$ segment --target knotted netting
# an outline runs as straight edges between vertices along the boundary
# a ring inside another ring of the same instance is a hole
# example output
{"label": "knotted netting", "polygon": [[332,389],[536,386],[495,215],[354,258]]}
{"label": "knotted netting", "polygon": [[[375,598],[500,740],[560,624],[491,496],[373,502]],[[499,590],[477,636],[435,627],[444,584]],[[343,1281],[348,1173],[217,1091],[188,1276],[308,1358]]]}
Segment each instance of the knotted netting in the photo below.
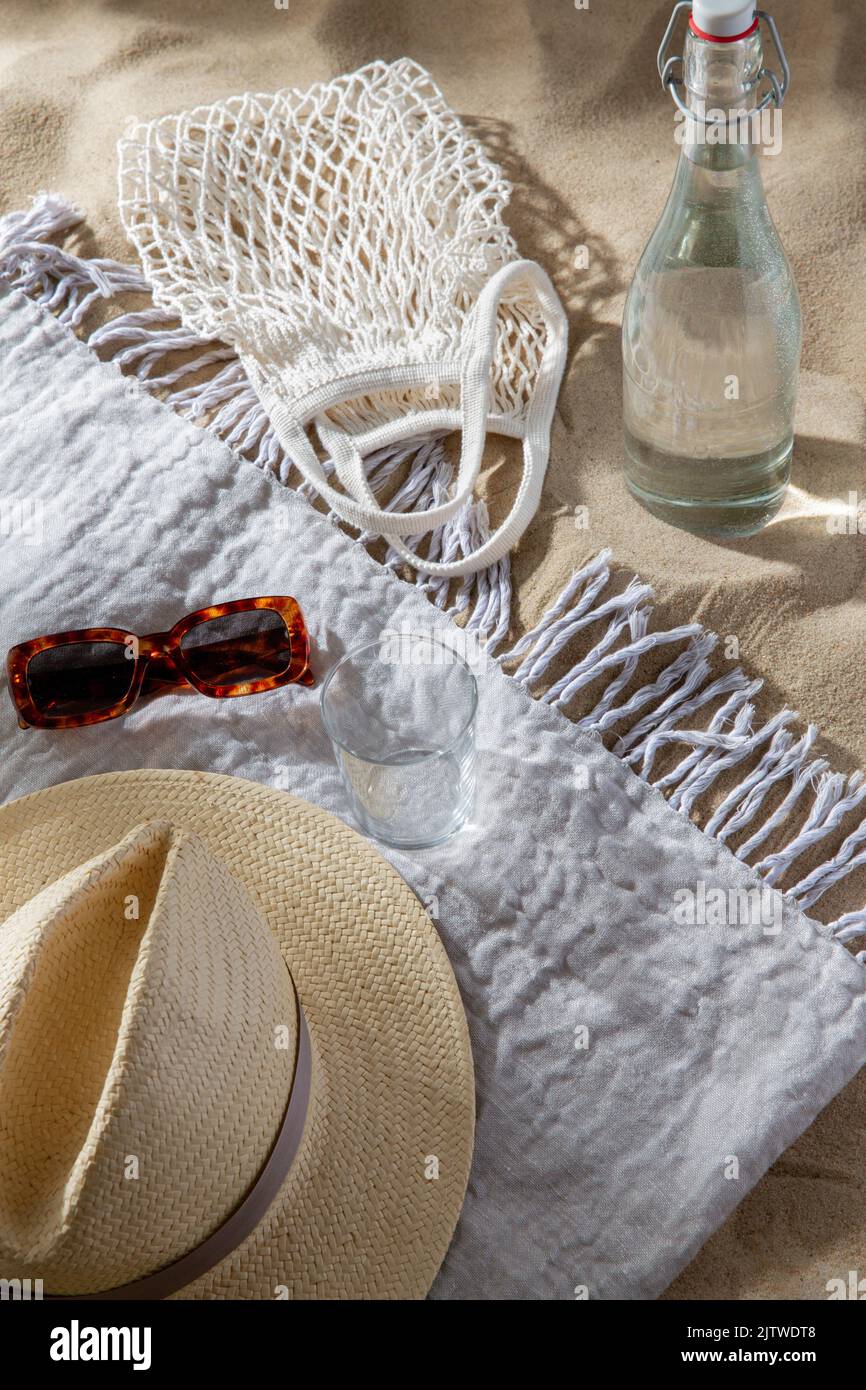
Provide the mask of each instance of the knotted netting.
{"label": "knotted netting", "polygon": [[[287,454],[338,516],[363,530],[387,537],[394,549],[427,574],[467,574],[491,564],[513,546],[538,505],[549,448],[549,429],[566,352],[564,314],[546,273],[534,262],[522,260],[502,216],[511,187],[448,106],[427,72],[407,58],[390,64],[379,62],[308,90],[243,96],[132,128],[120,145],[120,208],[157,302],[198,332],[234,346]],[[454,516],[474,492],[487,428],[524,440],[525,469],[512,510],[499,530],[470,557],[450,562],[419,559],[401,540],[431,531]],[[363,457],[398,440],[457,427],[463,430],[461,458],[452,495],[423,511],[383,511],[369,486]],[[333,464],[333,483],[309,437],[312,424]]]}

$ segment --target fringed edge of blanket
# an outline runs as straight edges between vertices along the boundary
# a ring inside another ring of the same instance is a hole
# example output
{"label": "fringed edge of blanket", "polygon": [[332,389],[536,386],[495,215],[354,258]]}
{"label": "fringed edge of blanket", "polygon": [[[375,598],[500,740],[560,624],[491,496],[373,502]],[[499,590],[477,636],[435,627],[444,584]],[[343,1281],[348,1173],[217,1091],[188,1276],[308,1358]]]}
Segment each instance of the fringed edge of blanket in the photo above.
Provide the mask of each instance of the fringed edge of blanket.
{"label": "fringed edge of blanket", "polygon": [[[797,712],[787,708],[760,723],[753,699],[763,687],[762,679],[751,679],[738,667],[714,677],[710,659],[719,637],[696,623],[650,632],[652,590],[634,578],[623,592],[605,596],[611,577],[611,552],[605,549],[575,574],[553,605],[515,646],[497,659],[515,679],[542,701],[564,709],[584,687],[602,678],[609,678],[594,707],[575,724],[609,742],[610,750],[630,765],[641,778],[659,790],[674,809],[696,822],[704,834],[724,843],[766,883],[776,888],[806,851],[840,831],[843,821],[866,802],[866,777],[859,771],[848,776],[831,770],[825,758],[811,756],[819,729],[811,723],[799,737],[791,727],[800,719]],[[780,892],[801,910],[810,910],[833,886],[866,863],[866,816],[862,815],[823,862]],[[552,682],[548,673],[565,647],[583,630],[602,622],[602,633],[580,661]],[[685,645],[651,680],[619,700],[650,652]],[[866,934],[866,907],[829,923],[830,935],[844,945]],[[736,770],[743,773],[712,812],[699,816],[697,802],[722,776]],[[773,853],[760,853],[766,842],[790,830],[794,833]],[[653,774],[663,753],[682,753],[664,773]],[[695,726],[695,715],[714,708],[704,727]],[[855,958],[866,965],[866,949]]]}
{"label": "fringed edge of blanket", "polygon": [[[236,452],[312,501],[313,493],[285,453],[234,349],[214,339],[203,338],[151,303],[151,307],[121,313],[88,334],[86,340],[103,361],[109,361],[187,419],[208,428]],[[44,192],[35,198],[30,209],[0,217],[0,280],[38,302],[72,330],[80,330],[97,300],[111,301],[132,294],[151,296],[150,286],[138,268],[105,258],[82,258],[55,242],[84,221],[84,215],[62,197]],[[392,487],[392,494],[382,504],[386,511],[425,510],[448,498],[453,469],[445,454],[444,434],[403,440],[366,458],[367,477],[375,494]],[[507,556],[487,569],[467,577],[452,589],[449,580],[418,576],[417,582],[437,606],[458,619],[468,612],[468,624],[482,641],[502,642],[509,630],[511,593],[510,568]],[[491,536],[489,518],[483,499],[469,500],[455,517],[428,537],[427,559],[446,562],[468,556]],[[405,561],[390,547],[383,563],[397,570]],[[358,534],[360,542],[372,545],[379,537]],[[327,460],[322,465],[329,476],[334,469]],[[402,472],[406,475],[398,488],[393,481]]]}
{"label": "fringed edge of blanket", "polygon": [[[761,723],[754,701],[764,682],[749,678],[739,667],[714,676],[710,659],[719,638],[696,623],[650,632],[652,589],[634,578],[622,592],[609,593],[612,554],[605,549],[576,573],[536,625],[496,661],[526,692],[564,712],[584,689],[602,678],[607,682],[591,710],[573,723],[596,736],[705,834],[724,843],[770,887],[797,873],[796,862],[821,841],[835,839],[824,861],[779,891],[802,911],[810,910],[831,888],[866,863],[866,775],[833,772],[824,758],[811,756],[819,732],[814,724],[796,735],[797,711],[785,709]],[[241,455],[289,485],[292,469],[234,351],[217,341],[201,339],[156,307],[121,314],[88,335],[88,345],[188,419],[205,426]],[[52,242],[84,220],[64,199],[42,193],[28,210],[0,218],[0,280],[41,304],[74,331],[97,300],[151,292],[140,270],[111,260],[78,257]],[[457,619],[492,656],[510,633],[511,586],[507,559],[464,580],[453,593],[447,581],[418,578],[433,603]],[[406,474],[386,505],[399,510],[435,505],[447,496],[452,474],[441,435],[407,441],[369,456],[365,465],[375,490]],[[490,535],[486,510],[479,500],[430,537],[430,558],[447,560],[470,553]],[[866,907],[828,923],[828,933],[842,946],[866,935]],[[713,810],[702,815],[696,803],[718,780],[736,769],[740,779]],[[680,649],[654,678],[635,688],[650,655],[668,647]],[[591,649],[559,675],[569,643],[591,629]],[[779,840],[792,833],[774,852],[763,852],[769,839]],[[384,563],[397,569],[401,558],[389,550]],[[843,837],[843,820],[864,811]],[[177,366],[166,365],[172,354],[184,354]],[[309,492],[298,476],[295,491]],[[854,957],[866,966],[866,949]],[[188,380],[209,368],[206,379]],[[362,544],[378,539],[360,534]]]}

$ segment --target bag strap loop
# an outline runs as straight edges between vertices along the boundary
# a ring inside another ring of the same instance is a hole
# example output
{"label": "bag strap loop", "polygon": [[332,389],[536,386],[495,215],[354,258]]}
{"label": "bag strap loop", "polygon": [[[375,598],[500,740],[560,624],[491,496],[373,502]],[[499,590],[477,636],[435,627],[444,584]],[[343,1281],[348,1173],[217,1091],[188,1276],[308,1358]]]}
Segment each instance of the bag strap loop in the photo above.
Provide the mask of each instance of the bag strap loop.
{"label": "bag strap loop", "polygon": [[[538,508],[549,454],[549,434],[567,348],[567,327],[564,312],[547,274],[535,261],[519,260],[503,266],[484,286],[466,326],[467,347],[461,379],[462,444],[454,495],[446,502],[420,512],[387,512],[380,507],[370,487],[357,442],[343,432],[328,428],[327,436],[336,474],[346,492],[337,491],[329,482],[304,429],[275,396],[264,402],[277,436],[294,464],[337,516],[354,527],[383,536],[402,557],[421,573],[446,578],[468,575],[494,563],[514,546]],[[451,520],[472,496],[480,470],[487,429],[488,397],[496,350],[497,312],[505,287],[521,278],[532,282],[545,324],[546,341],[527,413],[523,444],[524,464],[521,482],[511,511],[495,533],[472,555],[447,563],[428,562],[403,544],[403,538],[424,535]]]}

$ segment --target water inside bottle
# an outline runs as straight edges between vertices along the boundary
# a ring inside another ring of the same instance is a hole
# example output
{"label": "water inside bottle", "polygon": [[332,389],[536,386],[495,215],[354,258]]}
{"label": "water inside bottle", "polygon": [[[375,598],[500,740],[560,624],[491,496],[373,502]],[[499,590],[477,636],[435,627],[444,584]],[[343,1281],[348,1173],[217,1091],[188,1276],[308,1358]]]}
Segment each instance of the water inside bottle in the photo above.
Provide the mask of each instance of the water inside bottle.
{"label": "water inside bottle", "polygon": [[[638,264],[625,306],[623,326],[625,473],[630,490],[650,512],[684,529],[725,538],[747,535],[763,527],[780,508],[790,475],[801,327],[797,290],[764,196],[754,127],[739,125],[723,132],[725,139],[708,138],[699,123],[689,120],[681,132],[685,136],[668,202]],[[688,105],[711,103],[727,113],[754,108],[763,59],[758,33],[728,46],[687,37],[685,67]]]}
{"label": "water inside bottle", "polygon": [[[628,487],[651,513],[691,531],[731,537],[749,534],[761,528],[780,509],[790,475],[796,378],[788,367],[799,346],[799,325],[786,319],[783,301],[788,292],[786,281],[775,286],[778,312],[768,314],[768,302],[774,298],[774,280],[758,270],[734,267],[650,271],[641,321],[624,366],[624,421]],[[788,333],[791,342],[780,342],[779,332]]]}

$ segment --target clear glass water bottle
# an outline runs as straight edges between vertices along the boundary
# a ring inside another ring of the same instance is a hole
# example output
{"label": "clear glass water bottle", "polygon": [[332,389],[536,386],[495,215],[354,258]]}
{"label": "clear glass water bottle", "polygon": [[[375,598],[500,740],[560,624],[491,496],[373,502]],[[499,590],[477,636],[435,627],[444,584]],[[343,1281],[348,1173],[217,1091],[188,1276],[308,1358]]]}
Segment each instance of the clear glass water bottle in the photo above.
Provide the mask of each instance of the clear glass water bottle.
{"label": "clear glass water bottle", "polygon": [[[685,0],[675,8],[659,53],[659,70],[679,109],[680,158],[667,204],[641,258],[628,295],[623,318],[624,412],[626,476],[630,490],[652,514],[690,531],[721,537],[745,536],[761,528],[780,508],[790,475],[801,330],[799,299],[791,270],[766,204],[758,158],[759,144],[771,141],[778,151],[780,108],[788,83],[787,62],[771,17],[757,12],[770,30],[782,67],[781,80],[764,66],[759,18],[742,0]],[[683,58],[667,58],[667,48],[681,10],[692,10]]]}

